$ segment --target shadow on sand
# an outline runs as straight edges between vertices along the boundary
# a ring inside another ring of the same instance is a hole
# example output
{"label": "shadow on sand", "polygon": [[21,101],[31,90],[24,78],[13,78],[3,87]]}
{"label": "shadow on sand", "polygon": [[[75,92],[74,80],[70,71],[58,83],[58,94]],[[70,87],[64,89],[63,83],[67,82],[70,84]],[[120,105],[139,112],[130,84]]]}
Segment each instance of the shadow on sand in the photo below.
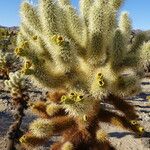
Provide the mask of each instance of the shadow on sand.
{"label": "shadow on sand", "polygon": [[[127,98],[124,100],[131,101],[138,101],[141,102],[139,101],[143,102],[147,102],[149,100],[145,99],[148,97],[146,96],[150,96],[150,93],[145,93],[143,92],[139,94],[136,96]],[[139,98],[140,98],[140,99],[139,100]]]}
{"label": "shadow on sand", "polygon": [[150,82],[141,82],[142,85],[150,85]]}
{"label": "shadow on sand", "polygon": [[[112,132],[108,134],[110,137],[121,138],[126,137],[124,136],[132,135],[137,138],[135,134],[134,133],[126,132]],[[142,138],[150,138],[150,132],[147,132],[147,131],[143,134]]]}
{"label": "shadow on sand", "polygon": [[7,112],[0,112],[0,135],[5,135],[7,132],[10,125],[12,124],[13,120],[11,113]]}
{"label": "shadow on sand", "polygon": [[150,106],[144,106],[138,105],[134,105],[134,107],[137,107],[145,109],[150,109]]}

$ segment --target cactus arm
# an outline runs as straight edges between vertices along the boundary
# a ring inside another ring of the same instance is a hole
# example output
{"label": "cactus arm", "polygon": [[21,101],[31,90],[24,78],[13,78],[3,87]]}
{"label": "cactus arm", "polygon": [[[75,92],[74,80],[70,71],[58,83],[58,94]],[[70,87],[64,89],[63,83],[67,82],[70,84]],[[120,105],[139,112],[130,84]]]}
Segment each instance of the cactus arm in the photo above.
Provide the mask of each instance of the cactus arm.
{"label": "cactus arm", "polygon": [[86,25],[88,26],[89,22],[89,14],[91,6],[92,6],[93,0],[80,0],[80,10],[81,16],[84,20]]}
{"label": "cactus arm", "polygon": [[74,46],[74,51],[76,51],[79,56],[85,58],[82,56],[85,56],[86,52],[86,50],[84,46],[85,46],[86,36],[84,32],[84,24],[80,17],[79,17],[77,12],[71,5],[67,3],[68,4],[63,5],[62,7],[64,16],[63,20],[65,24],[64,23],[65,28],[65,32],[66,38],[67,36],[69,40],[73,42]]}
{"label": "cactus arm", "polygon": [[105,149],[105,147],[108,147],[110,149],[115,150],[115,149],[112,145],[108,140],[108,136],[107,133],[105,133],[102,129],[98,129],[100,130],[96,131],[96,138],[100,148]]}
{"label": "cactus arm", "polygon": [[58,68],[58,70],[63,70],[65,72],[69,72],[71,69],[72,67],[72,70],[76,68],[77,64],[77,63],[74,52],[72,51],[73,47],[72,48],[72,43],[66,39],[62,39],[64,38],[60,36],[56,36],[56,40],[55,38],[57,45],[58,43],[59,49],[57,51],[56,58],[55,56],[56,62],[56,68]]}
{"label": "cactus arm", "polygon": [[33,70],[33,74],[32,74],[35,79],[40,83],[47,87],[52,88],[63,87],[67,80],[66,76],[63,74],[58,73],[57,75],[55,72],[55,75],[51,69],[47,70],[47,68],[44,68],[46,67],[40,64],[41,65],[40,67],[37,63],[35,67]]}
{"label": "cactus arm", "polygon": [[56,89],[58,90],[50,91],[46,92],[46,98],[47,102],[58,104],[60,104],[61,98],[62,96],[66,94],[66,91],[62,89]]}
{"label": "cactus arm", "polygon": [[39,9],[38,7],[40,14],[40,19],[44,33],[49,37],[49,36],[53,36],[53,35],[57,34],[58,30],[57,25],[58,27],[56,17],[57,12],[56,3],[53,2],[55,1],[49,0],[40,0],[39,3]]}
{"label": "cactus arm", "polygon": [[55,117],[61,115],[59,116],[64,115],[65,115],[64,111],[61,106],[54,103],[50,103],[52,104],[47,105],[46,109],[46,113],[50,116],[48,117]]}
{"label": "cactus arm", "polygon": [[[36,49],[40,50],[38,46],[37,46],[35,42],[34,43],[32,37],[34,36],[33,32],[28,29],[27,26],[26,26],[22,24],[20,28],[20,32],[22,35],[23,39],[25,39],[25,40],[20,42],[19,44],[18,42],[18,47],[17,46],[15,53],[16,51],[16,54],[23,56],[29,57],[32,53],[35,53],[35,49]],[[23,51],[21,51],[17,53],[17,48],[23,49],[21,50]]]}
{"label": "cactus arm", "polygon": [[8,142],[7,149],[10,150],[15,149],[15,145],[17,140],[19,139],[22,134],[22,132],[20,128],[21,124],[22,124],[22,120],[24,116],[24,110],[28,108],[27,103],[29,99],[28,95],[24,92],[26,88],[25,83],[25,78],[20,72],[17,72],[13,73],[9,73],[10,80],[5,80],[5,85],[8,90],[10,90],[10,91],[12,98],[12,102],[15,106],[16,111],[14,115],[14,119],[15,119],[13,123],[9,128],[7,135],[8,135]]}
{"label": "cactus arm", "polygon": [[134,95],[140,92],[141,89],[139,85],[140,85],[139,80],[139,78],[138,77],[133,75],[134,76],[119,76],[115,83],[114,84],[114,89],[112,89],[112,93],[115,94],[115,93],[121,96],[129,96]]}
{"label": "cactus arm", "polygon": [[117,71],[121,71],[125,69],[126,68],[135,68],[139,64],[140,58],[140,50],[141,46],[143,43],[145,39],[145,35],[143,34],[139,34],[136,38],[134,43],[130,46],[129,51],[128,53],[126,49],[127,42],[125,42],[125,39],[122,32],[121,31],[117,29],[113,39],[113,49],[111,58],[112,64],[112,68]]}
{"label": "cactus arm", "polygon": [[120,30],[118,28],[115,32],[113,39],[113,47],[111,55],[111,64],[114,71],[119,71],[121,67],[122,62],[125,52],[125,46],[124,39]]}
{"label": "cactus arm", "polygon": [[119,97],[111,94],[111,95],[108,96],[105,100],[113,104],[114,107],[124,113],[124,115],[128,118],[126,119],[133,120],[137,120],[138,119],[138,115],[137,115],[133,106],[134,105],[132,105],[126,101]]}
{"label": "cactus arm", "polygon": [[[28,47],[24,47],[26,48],[25,51],[25,52],[30,53],[31,53],[32,50],[34,53],[38,53],[36,54],[42,56],[40,57],[45,57],[52,63],[53,60],[50,49],[46,44],[47,43],[45,43],[43,38],[34,34],[35,33],[31,31],[30,28],[29,28],[25,25],[23,23],[20,27],[20,32],[24,38],[24,41],[22,38],[22,41],[18,42],[18,45],[22,46],[20,45],[22,44],[26,41],[28,42],[28,46],[27,44]],[[28,56],[31,54],[26,54],[26,56]]]}
{"label": "cactus arm", "polygon": [[50,120],[46,119],[38,119],[31,123],[30,126],[30,130],[33,135],[39,138],[47,138],[52,136],[53,134],[62,132],[69,128],[73,125],[75,124],[75,122],[72,118],[66,117],[56,117]]}
{"label": "cactus arm", "polygon": [[[105,5],[108,4],[102,1],[101,2],[97,1],[93,4],[93,5],[90,10],[89,19],[89,32],[90,43],[89,41],[87,48],[88,46],[88,51],[92,51],[94,53],[95,51],[95,55],[99,56],[98,60],[100,60],[105,57],[106,53],[107,53],[106,50],[110,45],[114,29],[116,26],[116,22],[115,18],[116,14],[115,12],[110,5]],[[93,41],[98,41],[96,42],[100,44],[99,45],[95,45],[95,42]],[[92,53],[89,53],[89,57],[90,55]],[[97,35],[97,38],[94,36]],[[96,61],[97,63],[99,62],[97,61]],[[96,48],[96,52],[95,50]],[[106,37],[108,38],[105,38]]]}
{"label": "cactus arm", "polygon": [[110,111],[101,109],[99,113],[99,120],[103,122],[111,123],[112,125],[117,126],[124,129],[128,129],[127,130],[135,132],[137,134],[139,134],[140,130],[140,126],[139,124],[135,125],[131,124],[129,120],[128,120],[123,116],[118,115],[117,113],[111,112]]}
{"label": "cactus arm", "polygon": [[138,69],[141,70],[145,69],[146,70],[149,72],[148,70],[150,69],[148,67],[150,63],[150,41],[147,42],[143,42],[145,43],[141,46],[140,50],[139,54],[140,52],[140,59],[139,63],[140,61],[139,65],[140,64]]}
{"label": "cactus arm", "polygon": [[19,140],[23,147],[27,149],[27,148],[31,147],[29,148],[35,148],[33,147],[39,146],[43,144],[47,141],[48,141],[48,139],[35,137],[32,133],[28,132],[29,133],[24,134]]}
{"label": "cactus arm", "polygon": [[131,55],[126,54],[128,55],[124,57],[122,61],[122,69],[129,68],[136,68],[137,66],[138,64],[139,66],[139,58],[137,54],[129,54]]}
{"label": "cactus arm", "polygon": [[123,4],[124,0],[111,0],[109,3],[113,6],[115,10],[118,10],[121,6]]}
{"label": "cactus arm", "polygon": [[21,32],[19,32],[16,40],[16,45],[20,45],[19,44],[24,42],[25,40],[25,39]]}
{"label": "cactus arm", "polygon": [[140,47],[144,42],[146,39],[146,37],[144,33],[141,33],[137,35],[135,40],[130,49],[129,54],[132,53],[137,53],[139,51]]}
{"label": "cactus arm", "polygon": [[39,101],[41,100],[34,102],[35,103],[30,103],[30,107],[32,112],[36,115],[43,118],[49,118],[49,116],[46,111],[46,105],[44,101]]}
{"label": "cactus arm", "polygon": [[124,37],[126,42],[128,43],[131,35],[132,26],[131,23],[132,25],[131,20],[129,17],[128,13],[127,12],[123,12],[120,17],[119,22],[119,28],[121,31]]}
{"label": "cactus arm", "polygon": [[67,142],[63,144],[61,150],[73,150],[74,148],[73,144],[71,142]]}
{"label": "cactus arm", "polygon": [[70,5],[70,3],[71,5],[70,0],[59,0],[57,1],[61,4],[59,5],[65,6],[66,5]]}
{"label": "cactus arm", "polygon": [[76,40],[76,42],[81,43],[80,39],[81,40],[82,39],[83,25],[83,24],[80,17],[78,15],[75,9],[70,5],[66,5],[64,8],[64,10],[66,15],[67,25],[69,29],[70,35],[73,37],[71,38]]}
{"label": "cactus arm", "polygon": [[21,14],[21,19],[23,23],[27,26],[33,31],[37,34],[41,33],[42,29],[40,23],[39,17],[38,17],[36,9],[31,5],[27,2],[23,2],[21,6],[21,12],[20,10]]}
{"label": "cactus arm", "polygon": [[[109,4],[108,6],[106,1],[96,1],[92,6],[90,11],[89,18],[89,23],[90,21],[89,27],[90,33],[96,33],[94,32],[100,33],[104,35],[107,35],[108,33],[109,32],[109,36],[110,36],[112,31],[111,30],[109,31],[108,30],[111,26],[111,28],[114,27],[115,20],[115,10],[114,12],[112,8]],[[113,21],[109,20],[112,19],[113,19]],[[110,16],[113,14],[114,16]]]}

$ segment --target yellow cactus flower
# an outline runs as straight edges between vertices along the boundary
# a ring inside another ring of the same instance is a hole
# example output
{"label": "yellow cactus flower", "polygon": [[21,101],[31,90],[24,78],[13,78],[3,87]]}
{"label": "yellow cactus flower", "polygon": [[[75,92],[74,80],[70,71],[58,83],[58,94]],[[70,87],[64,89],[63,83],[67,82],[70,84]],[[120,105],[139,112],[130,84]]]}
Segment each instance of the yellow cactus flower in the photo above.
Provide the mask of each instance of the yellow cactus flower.
{"label": "yellow cactus flower", "polygon": [[132,120],[129,122],[133,125],[136,125],[137,123],[137,121],[136,120]]}
{"label": "yellow cactus flower", "polygon": [[63,42],[61,41],[64,41],[63,37],[58,35],[54,35],[52,38],[52,41],[58,45],[59,45]]}
{"label": "yellow cactus flower", "polygon": [[67,100],[67,98],[64,94],[61,98],[61,102],[63,102]]}
{"label": "yellow cactus flower", "polygon": [[32,66],[32,62],[30,61],[26,61],[25,64],[25,68],[28,69]]}
{"label": "yellow cactus flower", "polygon": [[37,36],[33,36],[32,39],[36,41],[38,38]]}
{"label": "yellow cactus flower", "polygon": [[29,44],[26,40],[25,43],[24,41],[22,45],[21,43],[21,47],[24,48],[22,49],[29,48]]}
{"label": "yellow cactus flower", "polygon": [[102,79],[103,77],[102,73],[98,73],[97,75],[98,79]]}
{"label": "yellow cactus flower", "polygon": [[20,53],[23,52],[23,48],[19,47],[18,46],[15,50],[15,54],[18,55],[22,54]]}
{"label": "yellow cactus flower", "polygon": [[61,36],[57,36],[57,38],[56,42],[58,45],[62,43],[62,41],[64,41],[63,37]]}
{"label": "yellow cactus flower", "polygon": [[143,133],[145,131],[143,127],[139,127],[138,129],[140,133]]}
{"label": "yellow cactus flower", "polygon": [[102,87],[105,85],[104,80],[99,80],[99,86]]}
{"label": "yellow cactus flower", "polygon": [[25,143],[26,141],[26,137],[24,136],[22,136],[19,140],[20,143]]}
{"label": "yellow cactus flower", "polygon": [[138,126],[138,132],[139,130],[138,135],[140,138],[144,133],[145,132],[144,128],[140,126],[139,128]]}
{"label": "yellow cactus flower", "polygon": [[57,35],[53,35],[51,39],[52,41],[56,43],[57,39]]}
{"label": "yellow cactus flower", "polygon": [[77,96],[76,101],[77,102],[79,102],[83,100],[83,96],[81,95],[79,96]]}
{"label": "yellow cactus flower", "polygon": [[69,98],[75,100],[77,98],[77,94],[72,92],[72,94],[71,92]]}

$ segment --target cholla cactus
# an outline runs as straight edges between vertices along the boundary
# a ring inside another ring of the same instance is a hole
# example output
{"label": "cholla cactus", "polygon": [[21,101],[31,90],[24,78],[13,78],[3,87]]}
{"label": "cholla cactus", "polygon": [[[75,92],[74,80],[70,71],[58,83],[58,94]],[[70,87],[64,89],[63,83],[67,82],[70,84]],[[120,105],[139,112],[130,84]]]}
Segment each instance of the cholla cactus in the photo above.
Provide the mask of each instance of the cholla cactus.
{"label": "cholla cactus", "polygon": [[19,139],[21,135],[22,137],[22,130],[21,132],[20,128],[24,114],[24,110],[27,109],[27,102],[29,98],[25,92],[26,85],[25,82],[25,77],[19,71],[14,73],[9,73],[9,80],[5,80],[5,85],[8,90],[10,90],[10,91],[12,98],[12,103],[14,104],[16,112],[15,111],[14,118],[15,120],[12,125],[11,125],[7,134],[8,136],[8,143],[7,150],[17,149],[15,147],[16,142],[17,144]]}
{"label": "cholla cactus", "polygon": [[12,53],[4,52],[3,53],[1,49],[0,51],[0,76],[6,79],[10,78],[9,77],[9,74],[10,72],[16,70],[12,67],[16,66],[16,64],[18,61],[17,62],[17,57]]}
{"label": "cholla cactus", "polygon": [[[20,32],[18,36],[18,46],[15,50],[15,53],[23,57],[30,62],[25,68],[23,72],[33,77],[45,87],[58,90],[63,89],[65,93],[55,94],[55,96],[50,98],[51,102],[46,104],[41,102],[35,103],[34,108],[39,115],[47,119],[39,119],[33,122],[30,126],[30,136],[23,136],[20,141],[26,145],[34,146],[36,139],[43,141],[43,139],[47,138],[56,133],[61,133],[63,136],[63,140],[53,145],[51,149],[69,149],[73,149],[77,150],[82,149],[114,149],[105,138],[101,139],[100,132],[97,133],[99,120],[126,128],[138,133],[143,133],[143,128],[135,121],[138,117],[135,112],[133,106],[122,100],[123,97],[137,94],[140,90],[140,85],[139,76],[135,73],[140,61],[140,50],[145,38],[144,34],[139,34],[133,43],[129,44],[128,39],[131,32],[131,22],[127,13],[122,13],[119,23],[117,21],[117,12],[124,0],[80,0],[80,12],[78,13],[71,5],[69,0],[39,0],[38,6],[34,6],[27,2],[23,2],[21,6],[21,21]],[[114,113],[104,110],[100,106],[100,100],[112,102],[115,107],[124,113],[125,116],[120,116]],[[125,75],[125,69],[130,69],[134,72],[133,74]],[[67,113],[61,113],[61,109]],[[34,140],[30,140],[32,134]]]}
{"label": "cholla cactus", "polygon": [[15,43],[14,44],[14,40],[16,40],[16,33],[6,28],[7,29],[3,28],[0,28],[0,50],[1,48],[3,52],[5,52],[9,50],[14,47]]}
{"label": "cholla cactus", "polygon": [[7,62],[6,57],[7,59],[7,52],[6,54],[4,53],[0,50],[0,72],[1,76],[5,77],[3,78],[8,78],[8,73]]}
{"label": "cholla cactus", "polygon": [[14,44],[14,40],[16,40],[16,37],[13,36],[16,36],[16,33],[12,31],[10,32],[8,29],[0,28],[0,76],[6,79],[8,79],[8,76],[9,72],[14,71],[12,68],[13,68],[16,60],[17,60],[13,53],[10,52],[10,49],[14,47],[15,43]]}
{"label": "cholla cactus", "polygon": [[15,96],[22,92],[25,88],[26,84],[25,83],[25,79],[23,74],[22,74],[18,71],[14,73],[10,72],[12,73],[9,73],[9,77],[10,79],[9,80],[5,80],[5,82],[4,82],[7,89],[10,90],[10,91],[13,97],[14,96]]}
{"label": "cholla cactus", "polygon": [[145,43],[147,42],[145,42],[142,46],[141,57],[142,61],[141,59],[142,64],[141,62],[142,65],[140,66],[143,67],[143,65],[146,72],[150,72],[150,42]]}

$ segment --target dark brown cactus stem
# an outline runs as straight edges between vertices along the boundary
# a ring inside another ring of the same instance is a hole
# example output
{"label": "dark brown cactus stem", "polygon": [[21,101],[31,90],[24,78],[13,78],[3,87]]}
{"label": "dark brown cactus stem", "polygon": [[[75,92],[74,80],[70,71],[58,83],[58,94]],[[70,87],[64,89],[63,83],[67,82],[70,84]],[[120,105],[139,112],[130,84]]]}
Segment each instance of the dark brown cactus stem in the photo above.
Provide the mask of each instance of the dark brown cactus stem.
{"label": "dark brown cactus stem", "polygon": [[116,96],[112,94],[111,94],[105,99],[105,103],[106,101],[110,103],[117,109],[123,113],[125,114],[123,115],[125,115],[127,119],[132,120],[137,120],[139,117],[136,112],[134,106],[120,97]]}
{"label": "dark brown cactus stem", "polygon": [[21,91],[21,93],[16,96],[15,96],[12,98],[14,105],[16,108],[16,113],[14,115],[14,121],[12,125],[11,125],[7,134],[8,141],[7,150],[17,150],[16,148],[16,144],[20,143],[19,142],[19,138],[23,135],[23,133],[20,128],[21,126],[24,115],[24,110],[27,109],[27,103],[29,98],[25,93],[24,95]]}
{"label": "dark brown cactus stem", "polygon": [[5,69],[0,69],[0,78],[3,79],[8,80],[9,78],[9,70],[7,66],[6,65]]}

